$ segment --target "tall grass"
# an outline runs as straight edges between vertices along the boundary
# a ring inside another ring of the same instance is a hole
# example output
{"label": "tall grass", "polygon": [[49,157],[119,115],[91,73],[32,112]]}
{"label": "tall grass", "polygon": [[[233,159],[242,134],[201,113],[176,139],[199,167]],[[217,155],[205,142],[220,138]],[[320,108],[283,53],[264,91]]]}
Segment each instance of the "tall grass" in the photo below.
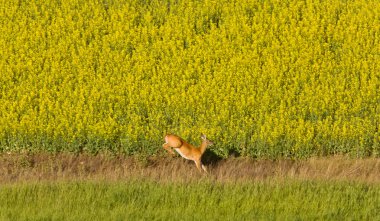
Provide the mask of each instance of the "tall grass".
{"label": "tall grass", "polygon": [[71,0],[63,1],[12,0],[0,2],[0,138],[0,151],[14,150],[92,152],[109,151],[117,153],[153,155],[160,150],[163,133],[174,132],[193,142],[202,131],[218,143],[213,150],[217,155],[225,157],[231,152],[253,157],[303,157],[341,153],[349,153],[356,156],[379,155],[380,93],[380,1],[374,0],[340,1],[291,0],[287,1],[269,0],[218,1],[204,0],[129,0]]}
{"label": "tall grass", "polygon": [[[187,161],[181,158],[172,159],[164,157],[143,159],[117,157],[100,155],[94,156],[86,154],[22,154],[16,153],[11,155],[5,154],[0,154],[0,185],[8,183],[33,182],[40,180],[55,182],[78,180],[123,181],[127,179],[134,179],[153,180],[163,182],[176,182],[185,183],[197,181],[206,176],[196,169],[193,162]],[[361,159],[351,159],[347,157],[333,157],[329,158],[313,158],[305,160],[292,160],[288,159],[278,160],[255,160],[248,158],[231,158],[217,162],[204,161],[209,172],[207,178],[216,182],[226,183],[235,182],[252,182],[272,180],[300,180],[323,181],[348,181],[372,184],[380,184],[380,159],[371,158]]]}
{"label": "tall grass", "polygon": [[346,183],[300,182],[278,183],[259,183],[224,184],[208,182],[209,181],[183,184],[179,183],[160,183],[149,181],[128,181],[116,183],[76,182],[70,183],[20,184],[3,186],[0,190],[0,219],[5,220],[299,220],[376,220],[380,218],[378,213],[380,202],[380,190],[378,186],[371,186]]}

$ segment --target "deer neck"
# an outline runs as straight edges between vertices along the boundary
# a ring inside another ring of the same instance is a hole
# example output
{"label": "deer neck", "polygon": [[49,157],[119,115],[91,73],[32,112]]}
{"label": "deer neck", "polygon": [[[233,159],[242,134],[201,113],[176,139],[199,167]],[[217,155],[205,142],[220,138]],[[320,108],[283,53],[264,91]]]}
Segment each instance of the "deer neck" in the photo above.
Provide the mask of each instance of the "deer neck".
{"label": "deer neck", "polygon": [[202,141],[202,142],[199,148],[202,154],[203,154],[207,147],[207,141]]}

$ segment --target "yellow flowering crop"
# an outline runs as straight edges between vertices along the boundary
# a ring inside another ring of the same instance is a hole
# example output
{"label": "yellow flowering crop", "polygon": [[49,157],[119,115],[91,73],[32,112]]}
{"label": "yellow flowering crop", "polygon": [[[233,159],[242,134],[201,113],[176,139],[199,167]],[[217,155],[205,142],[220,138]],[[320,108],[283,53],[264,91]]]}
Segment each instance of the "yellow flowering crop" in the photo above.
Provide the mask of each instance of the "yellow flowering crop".
{"label": "yellow flowering crop", "polygon": [[214,152],[221,156],[226,156],[233,151],[245,156],[258,157],[303,157],[341,153],[363,156],[380,155],[380,0],[336,0],[328,1],[306,0],[248,0],[234,1],[220,0],[50,0],[44,1],[10,0],[0,2],[0,149],[4,151],[12,150],[83,151],[93,152],[106,151],[129,154],[155,154],[160,151],[164,133],[176,133],[194,143],[199,142],[199,134],[204,133],[215,141]]}

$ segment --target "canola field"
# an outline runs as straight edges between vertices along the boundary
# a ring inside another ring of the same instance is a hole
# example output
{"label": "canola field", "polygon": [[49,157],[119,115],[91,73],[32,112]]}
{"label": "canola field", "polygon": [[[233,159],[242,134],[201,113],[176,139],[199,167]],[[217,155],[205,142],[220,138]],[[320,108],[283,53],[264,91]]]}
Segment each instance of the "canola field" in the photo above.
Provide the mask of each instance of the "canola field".
{"label": "canola field", "polygon": [[60,151],[97,153],[103,151],[133,155],[147,155],[164,154],[161,147],[164,133],[175,133],[192,142],[199,143],[199,134],[204,133],[216,143],[211,150],[223,158],[233,152],[243,156],[263,158],[293,157],[302,158],[316,155],[347,154],[355,156],[380,156],[380,0],[333,0],[329,1],[309,0],[130,0],[10,0],[0,2],[0,151]]}

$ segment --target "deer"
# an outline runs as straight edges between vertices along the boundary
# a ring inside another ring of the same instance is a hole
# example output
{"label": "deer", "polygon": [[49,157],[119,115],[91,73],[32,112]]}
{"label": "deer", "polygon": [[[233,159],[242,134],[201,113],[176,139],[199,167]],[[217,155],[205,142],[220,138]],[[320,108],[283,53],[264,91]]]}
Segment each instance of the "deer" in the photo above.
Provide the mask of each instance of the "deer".
{"label": "deer", "polygon": [[201,168],[202,169],[207,173],[208,173],[206,167],[202,164],[201,159],[203,154],[208,146],[213,145],[213,143],[210,139],[209,141],[203,133],[201,136],[202,142],[200,146],[198,148],[186,142],[185,140],[178,136],[173,134],[167,134],[164,139],[165,139],[165,143],[163,144],[163,148],[169,152],[170,154],[175,155],[175,154],[172,148],[181,155],[185,159],[194,161],[199,172],[202,172]]}

